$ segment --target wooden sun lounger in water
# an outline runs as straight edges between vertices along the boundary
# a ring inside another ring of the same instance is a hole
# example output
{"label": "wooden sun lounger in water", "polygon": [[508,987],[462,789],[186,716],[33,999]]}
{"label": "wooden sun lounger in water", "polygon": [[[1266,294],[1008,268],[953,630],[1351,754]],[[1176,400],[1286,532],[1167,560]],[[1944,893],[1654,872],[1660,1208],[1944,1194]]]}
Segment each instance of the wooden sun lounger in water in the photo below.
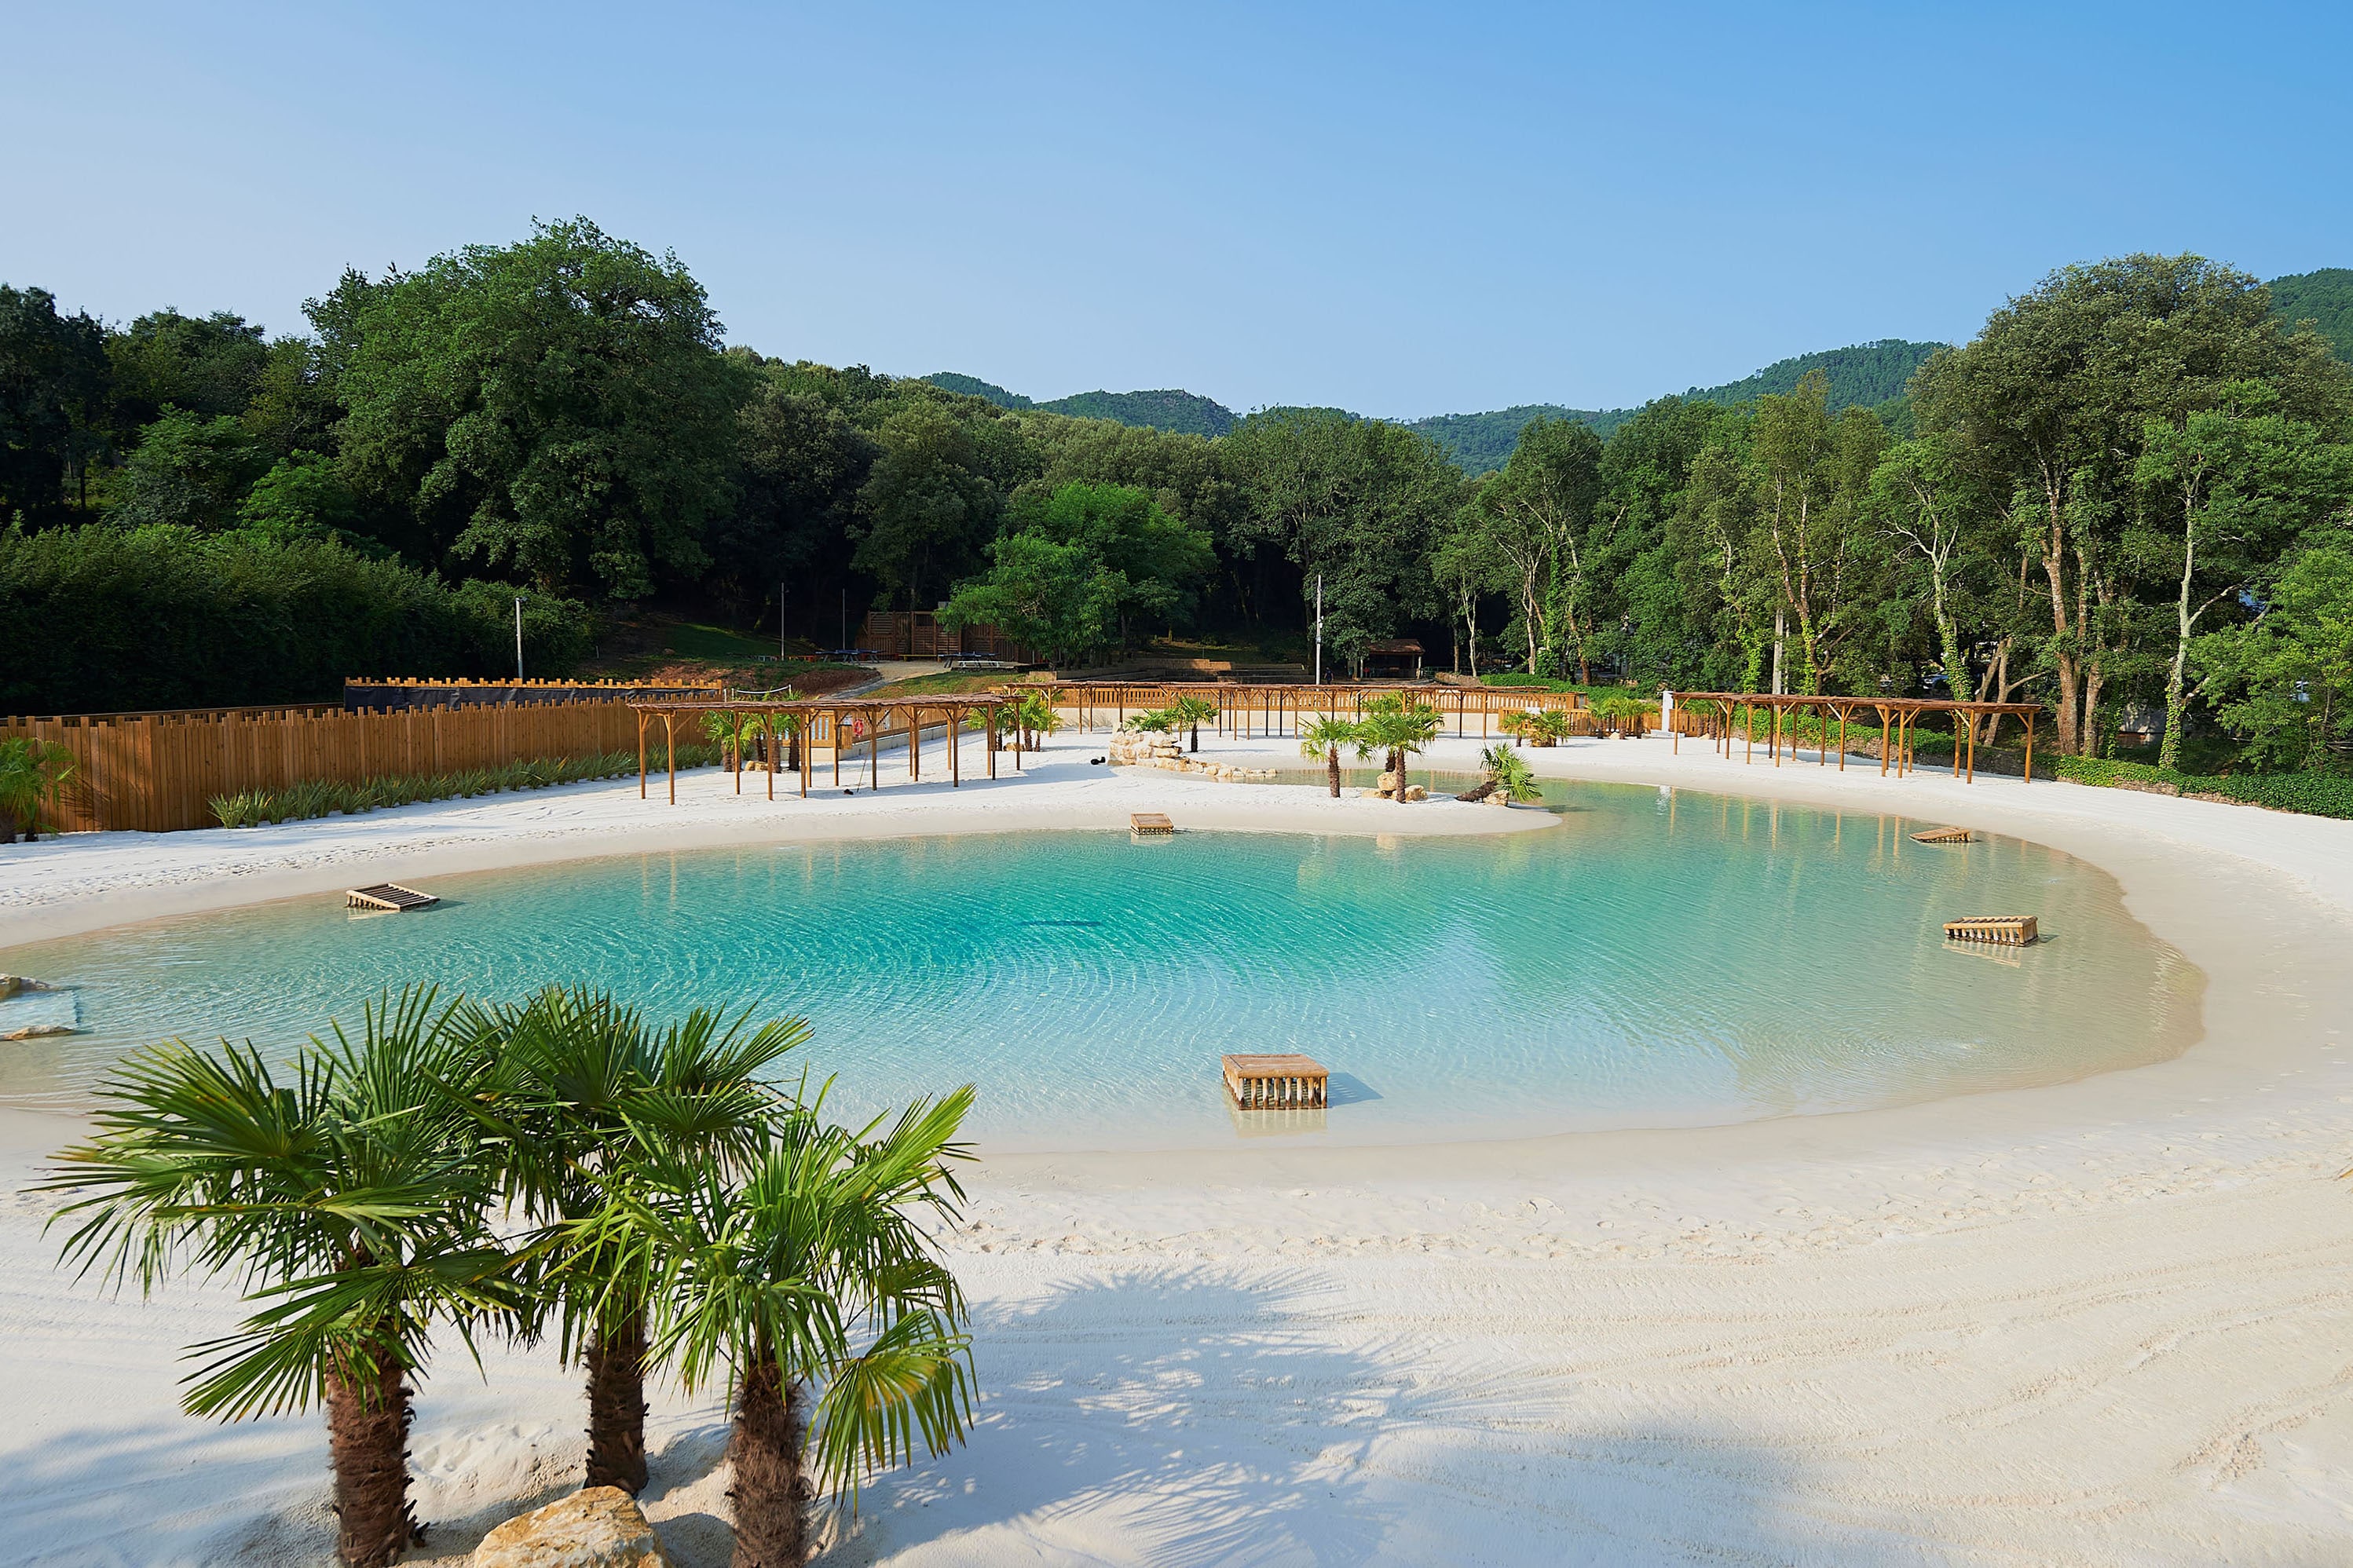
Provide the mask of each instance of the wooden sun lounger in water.
{"label": "wooden sun lounger in water", "polygon": [[1132,834],[1145,837],[1163,837],[1173,836],[1175,829],[1172,819],[1162,813],[1132,813],[1130,820]]}
{"label": "wooden sun lounger in water", "polygon": [[402,911],[427,907],[438,902],[438,896],[427,894],[396,884],[385,883],[347,890],[347,904],[349,908],[387,911]]}
{"label": "wooden sun lounger in water", "polygon": [[1947,940],[2022,947],[2035,944],[2039,940],[2038,918],[2031,916],[2018,917],[1978,917],[1946,922],[1944,931]]}
{"label": "wooden sun lounger in water", "polygon": [[1306,1056],[1294,1054],[1226,1055],[1221,1058],[1225,1083],[1239,1107],[1250,1110],[1322,1108],[1326,1104],[1328,1072],[1323,1066]]}
{"label": "wooden sun lounger in water", "polygon": [[1946,827],[1913,833],[1911,837],[1915,842],[1933,845],[1965,844],[1974,841],[1972,831],[1963,827]]}

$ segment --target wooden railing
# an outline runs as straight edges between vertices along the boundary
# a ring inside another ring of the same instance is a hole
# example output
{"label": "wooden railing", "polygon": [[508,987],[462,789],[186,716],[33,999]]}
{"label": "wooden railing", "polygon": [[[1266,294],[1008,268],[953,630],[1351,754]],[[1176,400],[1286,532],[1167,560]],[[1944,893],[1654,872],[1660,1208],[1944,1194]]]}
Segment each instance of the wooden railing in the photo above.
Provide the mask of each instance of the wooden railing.
{"label": "wooden railing", "polygon": [[356,712],[310,706],[0,719],[0,739],[27,736],[64,746],[74,756],[76,772],[54,816],[67,831],[102,829],[170,831],[215,826],[207,803],[215,795],[281,788],[314,779],[354,783],[388,775],[444,773],[514,763],[635,751],[638,728],[634,712],[621,700],[585,700]]}
{"label": "wooden railing", "polygon": [[[1201,721],[1201,729],[1240,737],[1295,735],[1301,721],[1321,716],[1361,718],[1368,700],[1404,689],[1414,700],[1436,709],[1447,736],[1491,738],[1504,733],[1496,721],[1504,714],[1551,709],[1567,713],[1572,734],[1595,734],[1593,715],[1577,694],[1511,688],[1415,687],[1403,689],[1372,685],[1275,686],[1231,683],[1074,682],[1042,685],[1068,726],[1088,732],[1114,730],[1134,714],[1163,709],[1187,696],[1216,705],[1216,717]],[[1009,685],[1002,689],[1017,693],[1028,688]]]}

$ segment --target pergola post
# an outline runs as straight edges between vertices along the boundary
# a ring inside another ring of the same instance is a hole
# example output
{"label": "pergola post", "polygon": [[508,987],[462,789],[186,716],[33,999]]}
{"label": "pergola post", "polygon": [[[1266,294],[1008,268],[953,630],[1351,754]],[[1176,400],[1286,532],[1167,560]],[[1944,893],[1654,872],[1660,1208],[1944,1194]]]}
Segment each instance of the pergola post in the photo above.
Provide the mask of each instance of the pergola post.
{"label": "pergola post", "polygon": [[669,784],[669,804],[676,805],[676,791],[677,771],[675,752],[674,714],[664,712],[668,760]]}
{"label": "pergola post", "polygon": [[2026,717],[2026,737],[2022,782],[2031,784],[2036,715],[2031,712]]}
{"label": "pergola post", "polygon": [[952,788],[960,788],[960,734],[964,710],[950,708],[949,712],[949,739],[948,752],[951,768]]}
{"label": "pergola post", "polygon": [[1889,710],[1883,704],[1879,706],[1879,713],[1882,720],[1882,777],[1886,777],[1890,759]]}
{"label": "pergola post", "polygon": [[648,765],[646,731],[650,715],[641,709],[638,712],[638,752],[640,777],[640,797],[643,801],[647,796]]}
{"label": "pergola post", "polygon": [[764,761],[765,764],[767,799],[772,803],[775,797],[775,779],[781,759],[776,744],[776,714],[771,710],[764,714]]}

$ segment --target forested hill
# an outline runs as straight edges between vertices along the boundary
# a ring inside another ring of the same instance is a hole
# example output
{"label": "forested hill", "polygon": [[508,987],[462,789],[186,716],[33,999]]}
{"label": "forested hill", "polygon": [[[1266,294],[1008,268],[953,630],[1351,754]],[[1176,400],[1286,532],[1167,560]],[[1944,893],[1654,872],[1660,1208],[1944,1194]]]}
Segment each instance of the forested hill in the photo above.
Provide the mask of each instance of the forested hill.
{"label": "forested hill", "polygon": [[2330,340],[2339,358],[2353,363],[2353,268],[2328,268],[2273,279],[2268,286],[2274,303],[2274,316],[2291,324],[2305,320],[2313,320],[2323,335]]}
{"label": "forested hill", "polygon": [[1018,410],[1034,409],[1072,416],[1109,419],[1125,426],[1154,428],[1166,432],[1217,437],[1229,433],[1236,422],[1235,415],[1213,400],[1175,388],[1116,393],[1096,390],[1041,403],[976,377],[944,371],[923,378],[934,384],[959,394],[981,397],[1002,407]]}
{"label": "forested hill", "polygon": [[[1763,395],[1789,393],[1803,375],[1819,367],[1829,376],[1832,411],[1852,405],[1878,405],[1899,397],[1913,370],[1938,345],[1894,339],[1788,358],[1726,385],[1689,389],[1685,398],[1734,405]],[[942,371],[924,379],[949,391],[984,398],[1008,409],[1036,409],[1075,416],[1110,419],[1124,425],[1212,437],[1226,435],[1237,421],[1232,412],[1209,398],[1179,390],[1084,393],[1042,403],[970,375]],[[1400,423],[1436,440],[1470,474],[1484,473],[1502,467],[1524,426],[1538,416],[1583,420],[1606,437],[1636,409],[1582,410],[1550,405],[1532,405],[1475,414],[1439,416]]]}

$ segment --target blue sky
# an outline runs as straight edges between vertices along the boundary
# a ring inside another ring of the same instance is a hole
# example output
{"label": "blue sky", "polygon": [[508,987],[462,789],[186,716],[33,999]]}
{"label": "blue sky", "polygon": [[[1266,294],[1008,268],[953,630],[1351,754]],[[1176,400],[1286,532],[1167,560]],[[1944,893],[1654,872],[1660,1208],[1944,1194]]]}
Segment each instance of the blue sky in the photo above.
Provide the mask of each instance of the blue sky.
{"label": "blue sky", "polygon": [[2353,25],[2345,7],[2108,5],[1835,6],[9,6],[0,277],[116,321],[161,305],[236,310],[283,331],[348,263],[373,272],[574,213],[689,264],[738,343],[904,374],[960,369],[1042,398],[1086,389],[1185,386],[1240,408],[1292,401],[1402,417],[1542,401],[1602,407],[1736,377],[1783,355],[1883,336],[1957,340],[2053,266],[2138,249],[2201,251],[2265,277],[2353,262],[2344,151],[2353,144]]}

